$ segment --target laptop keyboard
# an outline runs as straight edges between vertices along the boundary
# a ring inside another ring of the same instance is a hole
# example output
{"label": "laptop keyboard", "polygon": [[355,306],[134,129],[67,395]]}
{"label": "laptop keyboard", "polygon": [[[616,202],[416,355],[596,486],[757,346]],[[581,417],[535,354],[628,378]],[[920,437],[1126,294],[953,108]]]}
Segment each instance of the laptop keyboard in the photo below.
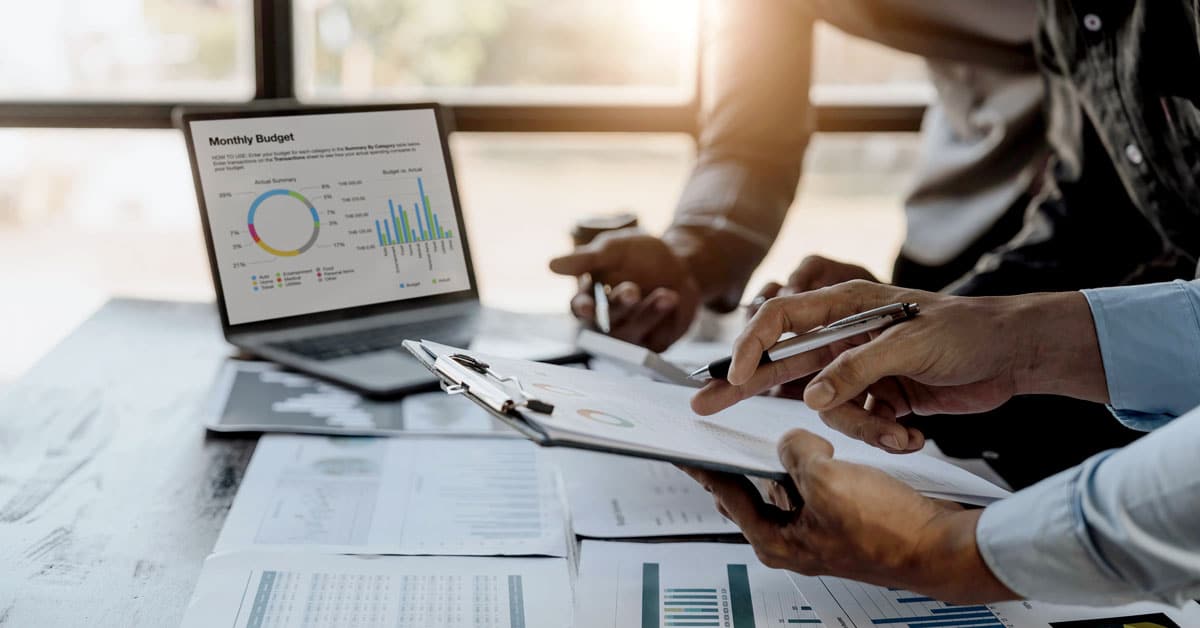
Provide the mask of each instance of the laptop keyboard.
{"label": "laptop keyboard", "polygon": [[274,348],[301,355],[310,359],[322,361],[391,349],[400,349],[405,339],[442,339],[450,343],[457,334],[465,336],[463,326],[468,319],[460,320],[445,320],[429,324],[410,323],[400,325],[380,327],[315,337],[272,343],[268,345]]}

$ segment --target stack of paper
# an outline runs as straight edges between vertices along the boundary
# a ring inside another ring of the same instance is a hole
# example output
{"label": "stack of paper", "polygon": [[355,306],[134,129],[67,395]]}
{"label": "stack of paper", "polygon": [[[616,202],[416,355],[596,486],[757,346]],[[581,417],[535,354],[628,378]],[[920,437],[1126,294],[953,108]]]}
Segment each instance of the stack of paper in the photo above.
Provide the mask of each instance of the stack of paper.
{"label": "stack of paper", "polygon": [[[260,440],[212,555],[207,561],[183,622],[185,626],[281,627],[478,628],[561,628],[572,624],[571,582],[568,558],[574,552],[555,467],[545,451],[522,439],[374,438],[267,435]],[[547,558],[513,558],[509,556],[543,556]]]}
{"label": "stack of paper", "polygon": [[[262,437],[213,553],[206,562],[183,623],[184,627],[294,628],[761,628],[793,625],[836,628],[1094,628],[1125,625],[1200,626],[1200,605],[1181,610],[1142,605],[1112,609],[1080,609],[1028,603],[953,606],[916,594],[834,578],[811,578],[763,567],[730,522],[717,513],[708,494],[663,458],[768,476],[781,474],[774,443],[789,428],[804,427],[833,441],[839,458],[878,467],[930,495],[980,503],[1003,497],[1006,491],[928,455],[889,455],[832,432],[800,402],[755,398],[713,418],[696,417],[688,409],[689,388],[486,356],[490,368],[518,378],[523,389],[554,405],[552,413],[516,412],[503,419],[539,443],[571,446],[548,450],[521,438],[391,438],[272,435]],[[580,551],[577,536],[606,539],[654,537],[656,544],[585,540]],[[735,542],[694,543],[698,535]],[[613,450],[625,455],[581,451],[572,447]]]}

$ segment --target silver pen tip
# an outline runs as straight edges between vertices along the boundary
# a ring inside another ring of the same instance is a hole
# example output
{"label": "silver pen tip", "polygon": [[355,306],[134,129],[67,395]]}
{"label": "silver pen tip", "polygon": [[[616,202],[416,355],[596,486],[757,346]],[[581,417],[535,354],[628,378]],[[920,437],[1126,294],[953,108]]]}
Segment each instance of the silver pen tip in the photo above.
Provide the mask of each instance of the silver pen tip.
{"label": "silver pen tip", "polygon": [[709,374],[709,370],[707,366],[705,366],[696,370],[689,374],[688,378],[694,380],[699,380],[703,381],[711,378]]}

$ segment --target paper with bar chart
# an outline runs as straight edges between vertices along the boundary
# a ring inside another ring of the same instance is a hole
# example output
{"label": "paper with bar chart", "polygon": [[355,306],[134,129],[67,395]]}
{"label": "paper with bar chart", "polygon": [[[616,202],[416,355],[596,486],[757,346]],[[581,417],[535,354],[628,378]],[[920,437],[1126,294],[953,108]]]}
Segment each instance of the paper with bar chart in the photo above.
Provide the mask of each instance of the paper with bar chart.
{"label": "paper with bar chart", "polygon": [[191,130],[210,236],[231,324],[241,323],[470,289],[450,180],[434,113],[428,109],[192,121]]}
{"label": "paper with bar chart", "polygon": [[567,560],[555,558],[508,558],[349,556],[272,552],[237,552],[208,558],[181,624],[186,628],[331,628],[352,626],[356,628],[563,628],[571,625],[571,587]]}
{"label": "paper with bar chart", "polygon": [[762,566],[749,546],[740,544],[693,543],[648,544],[585,541],[582,548],[576,594],[577,628],[654,628],[683,627],[706,628],[763,628],[780,625],[819,628],[825,625],[802,594],[798,592],[785,573]]}
{"label": "paper with bar chart", "polygon": [[[1155,624],[1143,625],[1129,618],[1155,618],[1160,628],[1176,628],[1180,626],[1200,626],[1200,605],[1192,604],[1183,610],[1147,603],[1111,608],[1076,607],[1025,601],[985,605],[960,605],[945,603],[923,595],[900,589],[883,587],[832,577],[810,577],[792,574],[796,586],[828,625],[849,628],[1121,628],[1129,624],[1149,628]],[[1117,618],[1131,621],[1113,622]]]}
{"label": "paper with bar chart", "polygon": [[261,548],[357,553],[477,555],[538,555],[561,556],[567,555],[566,520],[553,466],[543,451],[524,440],[338,438],[267,434],[261,438],[215,548],[216,552]]}

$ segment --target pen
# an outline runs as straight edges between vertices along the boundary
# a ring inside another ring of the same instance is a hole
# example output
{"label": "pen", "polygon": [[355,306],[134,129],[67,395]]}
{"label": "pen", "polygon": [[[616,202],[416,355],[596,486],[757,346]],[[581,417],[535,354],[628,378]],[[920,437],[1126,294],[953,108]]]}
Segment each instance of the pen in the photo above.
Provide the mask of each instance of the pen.
{"label": "pen", "polygon": [[[780,342],[763,352],[759,366],[781,360],[810,351],[821,348],[842,340],[885,327],[894,323],[912,318],[919,313],[919,305],[912,303],[896,303],[853,315],[830,324]],[[732,357],[725,357],[699,369],[689,375],[693,380],[726,379],[732,361]]]}
{"label": "pen", "polygon": [[601,282],[593,282],[593,293],[595,305],[595,322],[598,329],[605,334],[609,334],[611,330],[610,312],[607,286]]}

